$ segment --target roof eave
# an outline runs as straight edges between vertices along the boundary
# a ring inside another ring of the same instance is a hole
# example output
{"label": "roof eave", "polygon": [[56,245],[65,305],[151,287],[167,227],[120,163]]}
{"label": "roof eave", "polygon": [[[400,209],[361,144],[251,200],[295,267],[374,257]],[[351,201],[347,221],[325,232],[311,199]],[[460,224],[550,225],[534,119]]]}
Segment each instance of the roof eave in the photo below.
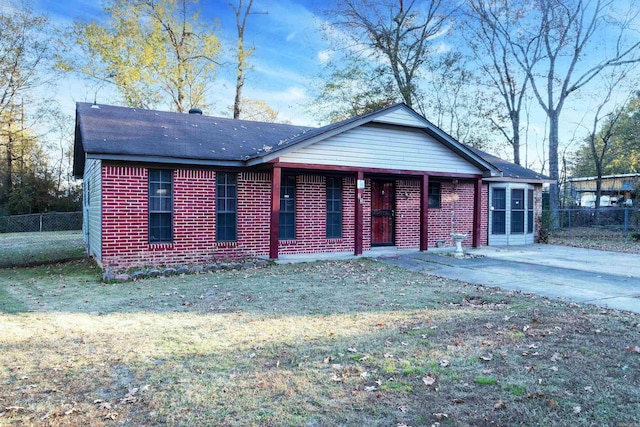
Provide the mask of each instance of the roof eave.
{"label": "roof eave", "polygon": [[483,178],[483,181],[488,182],[512,182],[521,183],[542,184],[549,184],[554,183],[557,181],[547,178],[534,178],[518,177],[500,176],[502,177],[497,177]]}
{"label": "roof eave", "polygon": [[143,163],[174,164],[201,166],[246,167],[246,162],[234,160],[195,159],[174,157],[125,155],[98,153],[87,153],[87,158],[111,161],[117,161]]}

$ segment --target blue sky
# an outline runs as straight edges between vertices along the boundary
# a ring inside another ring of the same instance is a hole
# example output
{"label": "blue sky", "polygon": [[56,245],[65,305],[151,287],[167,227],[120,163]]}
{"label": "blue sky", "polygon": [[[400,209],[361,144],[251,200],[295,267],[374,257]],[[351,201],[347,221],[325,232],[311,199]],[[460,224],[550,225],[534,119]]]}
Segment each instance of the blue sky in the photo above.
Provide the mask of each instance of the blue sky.
{"label": "blue sky", "polygon": [[[244,42],[255,47],[255,54],[250,60],[252,68],[247,74],[244,92],[245,97],[256,100],[264,100],[279,113],[279,119],[298,124],[318,125],[300,106],[310,103],[309,85],[319,72],[329,46],[323,39],[319,26],[320,21],[314,13],[316,1],[255,0],[252,11],[268,13],[249,16]],[[234,51],[237,35],[234,15],[226,0],[201,0],[198,6],[201,10],[201,19],[207,22],[217,21],[216,34],[223,43],[224,52],[222,60],[227,66],[221,67],[208,98],[212,111],[204,111],[210,115],[229,115],[235,91]],[[49,14],[53,21],[61,25],[69,25],[76,20],[105,20],[101,2],[90,0],[35,0],[34,9]],[[65,109],[72,112],[76,101],[93,101],[96,90],[78,79],[66,78],[59,86],[59,98]],[[113,91],[101,89],[97,94],[98,102],[115,103],[117,98]]]}
{"label": "blue sky", "polygon": [[[323,63],[331,54],[331,43],[324,39],[321,29],[322,17],[318,9],[326,6],[326,2],[307,0],[254,0],[253,12],[269,12],[250,16],[245,35],[246,43],[255,47],[255,53],[250,61],[252,68],[247,75],[243,94],[246,98],[264,101],[279,113],[278,120],[284,120],[297,124],[315,126],[320,124],[312,114],[312,86],[323,67]],[[235,17],[226,0],[200,0],[201,19],[210,22],[217,21],[216,35],[221,39],[225,51],[221,60],[228,65],[220,69],[208,98],[211,108],[205,110],[205,114],[217,116],[230,116],[235,91],[234,50],[236,39]],[[594,82],[587,89],[571,95],[562,114],[561,139],[561,150],[568,146],[570,151],[575,149],[586,133],[590,117],[591,106],[598,101],[598,83]],[[59,25],[69,25],[75,20],[105,20],[101,0],[32,0],[36,10],[50,15],[53,21]],[[530,167],[540,171],[546,154],[546,144],[547,122],[536,101],[531,100],[530,111],[523,121],[530,121],[526,129],[526,145],[521,152],[522,159]],[[76,101],[93,101],[97,90],[79,79],[66,77],[58,86],[57,97],[65,112],[73,117]],[[96,100],[100,103],[119,103],[114,90],[99,89]],[[489,150],[507,159],[512,158],[509,151],[503,144],[502,148],[494,146]],[[439,44],[443,50],[447,50],[447,41],[459,34],[449,33],[442,36]],[[596,48],[607,49],[607,36],[603,34],[602,43]],[[640,31],[636,21],[636,34]],[[624,99],[624,92],[619,99]]]}

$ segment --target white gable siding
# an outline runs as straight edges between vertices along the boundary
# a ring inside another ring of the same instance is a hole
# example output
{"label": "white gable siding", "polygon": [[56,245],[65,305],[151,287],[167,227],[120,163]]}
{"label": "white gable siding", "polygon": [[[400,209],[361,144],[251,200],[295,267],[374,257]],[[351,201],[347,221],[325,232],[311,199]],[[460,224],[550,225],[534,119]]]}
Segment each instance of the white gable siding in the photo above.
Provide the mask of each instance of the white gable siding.
{"label": "white gable siding", "polygon": [[394,127],[388,127],[365,125],[281,156],[280,161],[285,162],[387,169],[474,174],[482,173],[478,168],[457,155],[423,131],[418,129]]}
{"label": "white gable siding", "polygon": [[83,179],[84,190],[83,205],[83,236],[88,254],[93,256],[99,261],[101,260],[102,222],[102,208],[101,204],[102,196],[102,174],[101,161],[96,159],[87,159]]}
{"label": "white gable siding", "polygon": [[396,109],[376,118],[374,122],[398,125],[403,125],[422,128],[426,128],[426,123],[421,119],[415,115],[405,109]]}

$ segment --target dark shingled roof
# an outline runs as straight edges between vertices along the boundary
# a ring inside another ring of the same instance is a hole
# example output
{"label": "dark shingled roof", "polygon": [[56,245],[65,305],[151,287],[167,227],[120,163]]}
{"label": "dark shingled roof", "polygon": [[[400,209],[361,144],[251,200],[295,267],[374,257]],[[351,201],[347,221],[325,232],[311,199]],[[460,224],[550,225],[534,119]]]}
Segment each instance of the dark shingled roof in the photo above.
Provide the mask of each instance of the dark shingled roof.
{"label": "dark shingled roof", "polygon": [[200,160],[243,161],[271,151],[275,146],[289,145],[294,137],[314,129],[309,127],[238,120],[206,116],[197,114],[185,114],[84,103],[77,103],[77,124],[83,149],[87,153],[110,154],[124,156],[155,156],[173,158]]}
{"label": "dark shingled roof", "polygon": [[[483,158],[502,172],[504,178],[509,178],[512,180],[518,180],[530,182],[535,181],[552,182],[552,180],[547,176],[532,170],[511,162],[507,161],[476,148],[468,146],[470,149],[479,156]],[[492,178],[490,179],[500,180],[500,178]]]}
{"label": "dark shingled roof", "polygon": [[[76,103],[76,132],[74,166],[74,175],[81,177],[84,171],[85,156],[106,159],[149,161],[163,161],[240,166],[246,165],[247,161],[260,158],[330,132],[351,126],[356,123],[402,105],[398,104],[370,113],[318,128],[214,117],[197,114],[187,114],[86,103]],[[474,155],[503,172],[504,176],[526,180],[544,180],[549,179],[535,172],[506,161],[482,151],[460,144]]]}

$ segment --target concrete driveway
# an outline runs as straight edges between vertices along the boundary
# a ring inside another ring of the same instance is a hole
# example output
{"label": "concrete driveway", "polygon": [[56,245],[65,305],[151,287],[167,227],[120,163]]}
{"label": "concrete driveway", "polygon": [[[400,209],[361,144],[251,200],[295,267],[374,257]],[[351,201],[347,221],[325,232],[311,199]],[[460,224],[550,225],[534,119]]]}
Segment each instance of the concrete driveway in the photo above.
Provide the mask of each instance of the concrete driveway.
{"label": "concrete driveway", "polygon": [[561,298],[571,301],[594,304],[604,307],[640,313],[640,255],[611,252],[551,245],[536,244],[523,246],[486,247],[465,250],[471,256],[459,259],[440,253],[431,252],[401,251],[376,256],[379,260],[411,270],[480,285],[493,286],[551,297]]}

